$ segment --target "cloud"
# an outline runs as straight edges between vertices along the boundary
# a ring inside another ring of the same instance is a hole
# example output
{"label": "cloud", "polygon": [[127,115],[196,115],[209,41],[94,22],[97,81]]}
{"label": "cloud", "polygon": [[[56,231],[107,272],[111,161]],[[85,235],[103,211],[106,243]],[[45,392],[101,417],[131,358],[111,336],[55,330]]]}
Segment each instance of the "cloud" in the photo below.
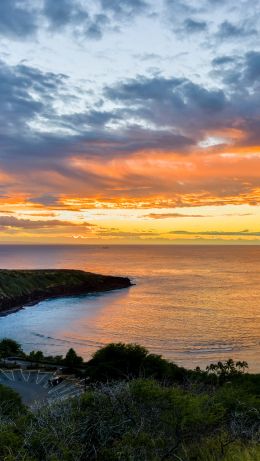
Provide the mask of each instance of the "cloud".
{"label": "cloud", "polygon": [[103,35],[106,31],[115,29],[115,25],[109,16],[103,12],[103,8],[97,9],[97,12],[93,12],[91,2],[81,2],[77,0],[61,0],[57,1],[49,0],[44,0],[43,5],[43,9],[38,13],[47,23],[48,28],[50,32],[57,34],[63,33],[64,30],[68,31],[76,38],[81,38],[86,37],[90,39],[97,40],[101,39]]}
{"label": "cloud", "polygon": [[114,102],[126,106],[124,114],[134,117],[138,120],[143,120],[156,126],[170,129],[177,134],[188,137],[187,138],[196,145],[196,139],[200,134],[201,129],[205,131],[212,126],[216,127],[216,123],[221,122],[225,111],[228,107],[228,100],[223,90],[214,88],[210,89],[184,78],[168,78],[161,76],[139,76],[136,78],[121,82],[114,86],[105,88],[105,96]]}
{"label": "cloud", "polygon": [[[20,64],[16,66],[9,66],[0,60],[0,91],[2,111],[1,112],[1,120],[2,136],[9,133],[13,135],[15,129],[22,127],[28,132],[28,123],[36,117],[45,114],[45,117],[50,119],[54,113],[52,105],[55,99],[58,95],[60,89],[64,88],[66,76],[62,74],[56,74],[49,72],[42,72],[38,69]],[[20,136],[24,135],[21,131]]]}
{"label": "cloud", "polygon": [[49,194],[44,194],[39,196],[33,197],[28,199],[28,202],[31,203],[47,206],[55,206],[60,204],[59,198],[53,195]]}
{"label": "cloud", "polygon": [[132,20],[137,16],[148,12],[149,6],[145,0],[120,0],[120,3],[113,0],[100,0],[96,2],[91,2],[75,0],[43,0],[40,2],[32,2],[29,0],[1,0],[0,5],[0,35],[16,40],[23,39],[28,39],[43,31],[47,28],[49,32],[57,34],[62,34],[65,30],[70,32],[74,37],[86,37],[90,39],[97,40],[101,39],[104,33],[111,30],[119,32],[122,20]]}
{"label": "cloud", "polygon": [[56,1],[50,0],[44,0],[43,9],[43,14],[47,19],[51,28],[56,31],[65,27],[72,24],[76,25],[80,24],[85,21],[88,21],[89,16],[86,10],[83,9],[80,4],[77,0],[60,0]]}
{"label": "cloud", "polygon": [[38,25],[37,22],[37,16],[34,9],[28,3],[24,1],[14,0],[1,0],[0,5],[0,35],[6,36],[6,37],[18,40],[22,38],[22,39],[26,39],[36,33]]}
{"label": "cloud", "polygon": [[92,14],[89,8],[87,10],[86,6],[90,6],[87,3],[83,4],[76,0],[61,0],[57,1],[49,0],[44,0],[44,5],[42,13],[47,20],[49,28],[53,33],[60,33],[65,29],[69,30],[77,37],[87,37],[94,40],[98,40],[102,38],[103,34],[110,25],[110,21],[109,17],[101,12],[94,14]]}
{"label": "cloud", "polygon": [[[203,218],[214,217],[211,215],[192,214],[172,213],[150,213],[142,216],[143,217],[153,219],[161,219],[180,218]],[[231,216],[229,217],[238,216],[252,216],[252,213],[224,213],[226,214],[220,216]]]}
{"label": "cloud", "polygon": [[147,77],[142,76],[128,81],[112,88],[106,88],[106,95],[112,99],[126,102],[130,101],[134,104],[142,104],[146,101],[150,102],[159,101],[162,105],[169,104],[174,110],[183,110],[189,105],[209,111],[221,110],[225,104],[225,96],[222,90],[209,90],[200,85],[194,83],[187,79],[167,78],[158,76],[152,77]]}
{"label": "cloud", "polygon": [[101,230],[97,231],[97,235],[102,237],[103,236],[127,238],[137,238],[148,237],[158,236],[157,232],[137,230],[138,231],[124,231],[119,229],[117,230],[103,229],[105,230]]}
{"label": "cloud", "polygon": [[231,23],[231,22],[227,20],[225,21],[224,21],[219,25],[217,33],[216,32],[216,37],[224,41],[225,40],[229,39],[245,37],[257,35],[257,30],[250,25],[246,24],[239,24],[239,25]]}
{"label": "cloud", "polygon": [[59,118],[56,111],[55,104],[62,94],[66,94],[66,85],[67,77],[62,74],[56,74],[49,72],[43,72],[37,69],[24,65],[10,66],[5,63],[0,61],[0,95],[1,103],[0,126],[0,144],[1,152],[0,157],[2,168],[12,171],[17,171],[28,168],[32,169],[34,164],[39,166],[40,164],[45,162],[48,156],[53,157],[53,152],[57,156],[59,151],[62,156],[62,149],[69,141],[69,139],[63,139],[57,129],[62,130],[62,123],[59,124]]}
{"label": "cloud", "polygon": [[180,235],[193,235],[214,236],[245,236],[260,237],[260,232],[251,232],[247,230],[237,231],[196,231],[174,230],[175,231],[170,231],[169,234]]}
{"label": "cloud", "polygon": [[210,217],[210,215],[191,214],[190,215],[186,214],[178,213],[149,213],[149,214],[142,216],[152,219],[160,219],[179,218],[203,218]]}
{"label": "cloud", "polygon": [[[165,0],[162,4],[151,0],[83,0],[43,0],[39,2],[33,2],[29,0],[0,0],[0,35],[13,39],[28,39],[47,31],[53,34],[62,34],[67,31],[75,39],[87,38],[93,40],[99,40],[108,32],[124,32],[124,28],[130,24],[137,18],[142,16],[151,17],[162,23],[167,23],[169,28],[179,37],[189,38],[190,34],[200,34],[209,44],[209,39],[215,43],[225,40],[233,40],[239,37],[249,39],[255,36],[258,30],[257,17],[259,6],[250,4],[248,0],[238,3],[233,0],[225,1],[203,0],[199,2],[183,0]],[[240,17],[244,18],[242,23]]]}
{"label": "cloud", "polygon": [[0,230],[21,229],[25,230],[42,229],[48,228],[52,229],[53,228],[75,227],[79,227],[90,228],[94,225],[86,222],[76,223],[67,221],[57,220],[59,219],[53,220],[40,220],[20,219],[13,216],[0,216]]}
{"label": "cloud", "polygon": [[204,0],[198,1],[190,0],[164,0],[165,7],[164,18],[165,22],[170,30],[175,34],[177,40],[182,39],[190,48],[189,44],[190,36],[197,34],[196,38],[201,48],[215,50],[221,47],[227,48],[229,44],[239,45],[239,51],[246,48],[246,43],[252,43],[252,39],[257,39],[259,28],[259,20],[260,7],[258,2],[253,3],[248,0],[244,0],[240,2],[233,0]]}
{"label": "cloud", "polygon": [[189,18],[185,20],[183,24],[183,31],[185,31],[187,33],[195,34],[207,31],[208,27],[207,22],[205,21],[200,21]]}
{"label": "cloud", "polygon": [[[36,213],[34,212],[30,213],[26,213],[26,216],[33,217],[45,217],[43,218],[55,217],[56,215],[56,213],[52,212],[44,211],[41,213]],[[6,212],[5,213],[6,215]]]}
{"label": "cloud", "polygon": [[253,213],[225,213],[224,216],[230,216],[228,217],[239,216],[253,216]]}
{"label": "cloud", "polygon": [[223,55],[225,56],[220,56],[213,59],[212,62],[213,66],[220,66],[232,64],[235,62],[235,58],[231,56],[227,56]]}
{"label": "cloud", "polygon": [[170,14],[170,19],[176,21],[176,19],[180,18],[182,19],[189,15],[193,14],[197,12],[197,10],[196,6],[191,3],[193,2],[188,2],[184,0],[165,0],[165,5],[167,9],[167,14]]}
{"label": "cloud", "polygon": [[[70,223],[73,212],[76,220],[89,209],[105,209],[111,219],[125,208],[131,221],[137,215],[136,208],[143,219],[168,220],[160,224],[174,229],[177,222],[187,225],[192,221],[204,228],[206,241],[209,237],[202,209],[194,211],[193,207],[238,205],[237,217],[248,215],[240,205],[259,205],[260,137],[260,55],[257,38],[260,3],[247,0],[161,0],[39,0],[1,0],[0,5],[0,34],[6,62],[0,60],[0,193],[1,209],[5,210],[0,223],[2,234],[46,234],[88,235],[88,223]],[[107,238],[112,231],[112,238],[153,238],[143,230],[131,229],[109,229],[96,227],[92,233]],[[213,223],[219,218],[222,224],[236,213],[216,212],[215,208]],[[49,69],[65,69],[72,77],[61,73],[45,72]],[[247,239],[248,232],[240,231],[242,238]],[[255,222],[260,210],[254,207]],[[156,228],[160,221],[150,221]],[[174,240],[174,233],[168,238]]]}
{"label": "cloud", "polygon": [[[222,80],[222,88],[209,88],[201,84],[195,83],[186,78],[167,78],[161,75],[149,76],[138,76],[134,79],[127,80],[105,89],[105,96],[120,106],[123,114],[122,104],[125,106],[124,115],[135,117],[137,121],[142,121],[158,127],[170,130],[189,138],[195,145],[207,138],[210,132],[227,132],[227,128],[241,130],[240,144],[244,136],[244,144],[252,142],[259,143],[259,111],[260,95],[258,83],[260,72],[260,52],[247,52],[244,56],[222,56],[213,60],[213,75],[216,81]],[[232,137],[227,140],[227,144],[235,144],[238,140]]]}
{"label": "cloud", "polygon": [[[215,81],[219,80],[221,88],[196,83],[187,78],[168,77],[161,75],[138,75],[134,78],[122,80],[104,87],[102,95],[104,104],[98,104],[101,95],[97,95],[97,103],[89,104],[87,92],[78,93],[67,75],[47,72],[25,65],[12,66],[0,61],[0,96],[2,103],[0,118],[0,175],[4,192],[14,194],[19,190],[31,198],[29,203],[38,203],[47,206],[60,207],[59,196],[75,194],[75,190],[82,196],[94,197],[97,193],[110,199],[124,194],[125,198],[147,195],[146,199],[162,192],[161,202],[170,197],[175,205],[180,202],[183,207],[187,201],[183,195],[193,196],[193,203],[224,203],[239,203],[244,200],[251,203],[258,203],[259,197],[256,173],[259,167],[258,151],[260,127],[259,109],[260,97],[257,82],[259,70],[259,53],[251,51],[242,56],[222,56],[213,62]],[[79,111],[77,101],[80,97],[83,109]],[[71,102],[67,113],[67,100]],[[213,144],[211,140],[222,140]]]}
{"label": "cloud", "polygon": [[122,18],[127,18],[136,16],[144,13],[149,10],[149,3],[144,0],[120,0],[120,2],[117,0],[100,0],[101,7],[105,11],[111,12],[117,17]]}
{"label": "cloud", "polygon": [[253,51],[246,53],[245,60],[244,75],[244,79],[252,83],[259,83],[260,73],[260,52],[256,51]]}
{"label": "cloud", "polygon": [[121,82],[113,87],[109,87],[105,88],[105,95],[112,99],[112,100],[136,103],[146,100],[164,100],[173,95],[173,91],[186,82],[185,79],[173,78],[166,78],[159,76],[149,77],[139,76],[134,79],[130,79],[125,82]]}

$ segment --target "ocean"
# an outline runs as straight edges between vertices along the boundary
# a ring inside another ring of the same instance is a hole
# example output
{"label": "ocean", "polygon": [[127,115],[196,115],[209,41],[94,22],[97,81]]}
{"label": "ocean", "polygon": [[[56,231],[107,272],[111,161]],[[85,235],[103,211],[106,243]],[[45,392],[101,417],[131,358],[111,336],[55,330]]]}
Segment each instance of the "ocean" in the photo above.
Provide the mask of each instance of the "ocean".
{"label": "ocean", "polygon": [[0,250],[0,268],[71,268],[112,275],[128,276],[136,284],[128,289],[111,292],[43,301],[0,319],[0,337],[10,337],[20,342],[25,351],[42,350],[47,354],[64,354],[71,346],[86,359],[90,358],[94,351],[110,342],[131,342],[146,346],[149,350],[188,368],[203,367],[210,363],[230,358],[247,361],[251,372],[260,372],[260,246],[197,246],[193,245],[181,246],[140,246],[17,246],[1,245]]}

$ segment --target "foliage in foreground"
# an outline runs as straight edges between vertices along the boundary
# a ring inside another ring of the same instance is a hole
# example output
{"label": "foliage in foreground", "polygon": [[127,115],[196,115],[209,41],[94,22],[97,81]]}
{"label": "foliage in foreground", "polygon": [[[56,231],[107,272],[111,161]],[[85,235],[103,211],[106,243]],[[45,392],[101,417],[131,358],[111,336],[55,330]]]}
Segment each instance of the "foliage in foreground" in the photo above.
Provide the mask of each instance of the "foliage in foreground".
{"label": "foliage in foreground", "polygon": [[[149,352],[142,346],[118,343],[109,345],[97,351],[89,362],[85,363],[70,349],[65,358],[68,367],[80,366],[79,372],[89,376],[90,387],[83,396],[39,408],[32,412],[24,408],[19,397],[14,391],[0,386],[0,460],[7,461],[184,461],[260,461],[260,375],[245,374],[246,362],[235,362],[231,359],[223,363],[212,364],[205,370],[187,370]],[[3,345],[4,349],[18,346],[5,340]]]}
{"label": "foliage in foreground", "polygon": [[211,394],[184,390],[180,388],[166,387],[154,381],[137,379],[127,382],[119,382],[111,384],[103,384],[90,390],[80,398],[72,399],[39,409],[37,412],[13,416],[2,422],[0,432],[0,459],[7,461],[31,460],[68,461],[90,460],[107,461],[161,461],[166,460],[205,461],[258,460],[260,453],[259,441],[260,435],[260,397],[249,395],[242,387],[234,388],[226,384]]}

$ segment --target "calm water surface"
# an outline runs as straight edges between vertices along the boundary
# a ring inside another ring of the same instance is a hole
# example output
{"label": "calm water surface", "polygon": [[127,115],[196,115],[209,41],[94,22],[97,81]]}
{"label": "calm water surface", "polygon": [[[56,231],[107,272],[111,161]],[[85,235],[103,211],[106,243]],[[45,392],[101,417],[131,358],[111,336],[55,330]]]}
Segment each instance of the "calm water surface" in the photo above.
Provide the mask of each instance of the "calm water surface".
{"label": "calm water surface", "polygon": [[213,361],[229,358],[248,360],[251,371],[260,371],[260,246],[110,246],[106,248],[99,246],[85,246],[81,247],[63,246],[54,247],[48,246],[0,246],[0,268],[73,268],[106,274],[128,276],[137,284],[129,289],[109,293],[45,301],[5,317],[0,317],[0,337],[10,337],[20,341],[26,351],[41,349],[46,353],[62,354],[72,347],[87,359],[99,347],[111,342],[119,341],[139,343],[179,364],[192,368],[197,365],[204,366]]}

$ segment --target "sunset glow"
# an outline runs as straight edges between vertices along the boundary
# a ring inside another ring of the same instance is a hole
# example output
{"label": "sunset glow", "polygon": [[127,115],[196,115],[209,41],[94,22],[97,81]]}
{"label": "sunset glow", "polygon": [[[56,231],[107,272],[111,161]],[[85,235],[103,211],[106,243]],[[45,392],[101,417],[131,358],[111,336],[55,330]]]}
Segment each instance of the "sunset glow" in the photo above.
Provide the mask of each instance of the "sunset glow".
{"label": "sunset glow", "polygon": [[36,2],[32,9],[30,0],[21,3],[17,0],[0,4],[0,16],[13,18],[14,22],[0,27],[2,57],[0,63],[1,131],[0,176],[0,217],[1,243],[109,244],[136,243],[154,244],[181,243],[260,243],[260,52],[258,36],[259,4],[248,0],[223,2],[174,0],[122,0],[119,8],[116,2],[74,0],[70,2],[60,0],[58,9],[53,1]]}

